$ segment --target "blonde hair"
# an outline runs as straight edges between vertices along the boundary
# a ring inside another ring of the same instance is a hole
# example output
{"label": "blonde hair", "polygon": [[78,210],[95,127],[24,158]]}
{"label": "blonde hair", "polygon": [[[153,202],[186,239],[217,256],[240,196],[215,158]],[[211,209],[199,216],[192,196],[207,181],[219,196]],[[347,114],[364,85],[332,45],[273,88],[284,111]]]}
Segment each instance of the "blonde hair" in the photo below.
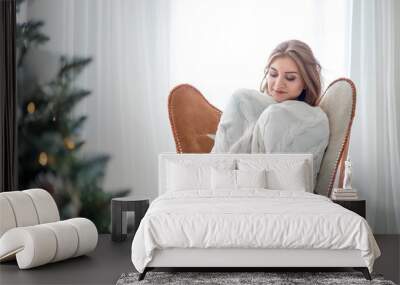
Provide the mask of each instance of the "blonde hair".
{"label": "blonde hair", "polygon": [[264,70],[264,76],[260,85],[260,91],[265,92],[268,88],[266,78],[268,74],[270,66],[275,59],[281,57],[289,57],[297,64],[302,78],[305,84],[305,97],[304,101],[310,105],[314,106],[321,93],[321,79],[320,75],[321,71],[321,67],[309,46],[303,42],[298,40],[290,40],[281,43],[274,49],[268,59],[267,64]]}

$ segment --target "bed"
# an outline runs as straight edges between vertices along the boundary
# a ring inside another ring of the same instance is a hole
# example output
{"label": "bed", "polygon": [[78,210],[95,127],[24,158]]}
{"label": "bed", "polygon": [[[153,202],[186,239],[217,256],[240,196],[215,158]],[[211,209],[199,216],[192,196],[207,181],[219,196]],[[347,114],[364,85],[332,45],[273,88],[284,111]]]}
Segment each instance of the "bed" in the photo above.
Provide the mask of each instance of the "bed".
{"label": "bed", "polygon": [[152,202],[135,235],[132,245],[132,263],[141,274],[138,279],[143,279],[148,270],[159,267],[233,267],[237,268],[256,267],[351,267],[361,270],[366,278],[370,279],[374,261],[380,254],[379,248],[365,219],[333,202],[327,197],[313,193],[314,185],[312,169],[312,155],[308,154],[159,154],[159,197]]}

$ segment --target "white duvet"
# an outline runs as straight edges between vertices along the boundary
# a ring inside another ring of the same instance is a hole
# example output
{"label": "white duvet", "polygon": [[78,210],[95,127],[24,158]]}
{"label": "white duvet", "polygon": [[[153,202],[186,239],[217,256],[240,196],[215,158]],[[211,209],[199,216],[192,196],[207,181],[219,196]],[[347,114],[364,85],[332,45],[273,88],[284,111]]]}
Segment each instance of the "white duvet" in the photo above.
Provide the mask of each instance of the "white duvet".
{"label": "white duvet", "polygon": [[132,244],[132,261],[136,269],[141,273],[152,258],[155,249],[176,248],[259,248],[346,249],[359,249],[371,273],[374,261],[380,255],[380,251],[365,219],[354,213],[334,203],[325,197],[307,192],[249,189],[236,191],[183,191],[167,193],[154,200],[141,222]]}

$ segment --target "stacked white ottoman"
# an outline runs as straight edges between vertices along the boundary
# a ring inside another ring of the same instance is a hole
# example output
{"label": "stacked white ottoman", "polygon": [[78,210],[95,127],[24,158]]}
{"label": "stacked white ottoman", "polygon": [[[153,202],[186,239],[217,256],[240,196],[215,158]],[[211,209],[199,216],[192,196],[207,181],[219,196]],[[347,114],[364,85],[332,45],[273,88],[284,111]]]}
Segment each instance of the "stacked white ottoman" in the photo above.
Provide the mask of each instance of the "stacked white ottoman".
{"label": "stacked white ottoman", "polygon": [[98,239],[98,233],[96,227],[90,220],[83,218],[75,218],[63,221],[60,221],[59,213],[55,202],[49,193],[42,189],[31,189],[23,191],[4,192],[0,193],[0,262],[10,260],[16,258],[18,265],[20,269],[26,269],[78,256],[83,255],[95,249]]}

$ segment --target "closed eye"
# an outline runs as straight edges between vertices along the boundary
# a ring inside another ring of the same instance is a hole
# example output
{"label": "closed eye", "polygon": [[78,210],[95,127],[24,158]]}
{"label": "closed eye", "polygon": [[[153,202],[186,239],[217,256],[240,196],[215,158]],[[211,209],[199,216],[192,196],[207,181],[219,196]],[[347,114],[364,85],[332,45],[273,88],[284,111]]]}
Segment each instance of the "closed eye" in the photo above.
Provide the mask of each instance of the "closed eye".
{"label": "closed eye", "polygon": [[[289,81],[293,81],[296,80],[296,76],[292,76],[288,75],[290,76],[285,76],[285,79]],[[270,73],[269,76],[274,78],[278,77],[278,74],[276,73]]]}

